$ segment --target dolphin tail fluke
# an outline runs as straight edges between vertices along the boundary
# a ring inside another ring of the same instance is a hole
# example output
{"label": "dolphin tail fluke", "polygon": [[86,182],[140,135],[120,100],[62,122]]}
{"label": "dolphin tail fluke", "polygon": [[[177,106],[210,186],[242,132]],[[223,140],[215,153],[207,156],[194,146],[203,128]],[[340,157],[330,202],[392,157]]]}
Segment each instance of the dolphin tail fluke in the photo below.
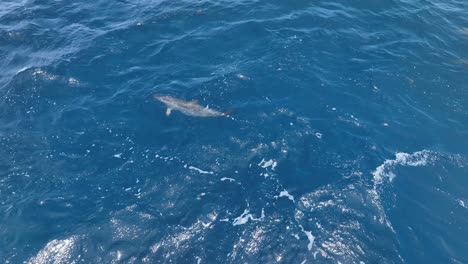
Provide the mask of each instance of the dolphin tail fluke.
{"label": "dolphin tail fluke", "polygon": [[167,108],[166,111],[166,116],[169,116],[171,113],[172,109],[171,108]]}

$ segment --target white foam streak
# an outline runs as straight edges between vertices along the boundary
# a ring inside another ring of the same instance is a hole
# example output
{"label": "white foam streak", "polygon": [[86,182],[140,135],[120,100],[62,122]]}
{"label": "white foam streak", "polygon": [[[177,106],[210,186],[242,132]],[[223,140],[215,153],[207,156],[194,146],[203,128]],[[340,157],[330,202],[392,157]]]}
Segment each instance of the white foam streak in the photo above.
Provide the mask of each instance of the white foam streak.
{"label": "white foam streak", "polygon": [[192,166],[187,167],[191,170],[194,170],[202,174],[214,174],[214,172],[208,171],[203,170],[193,166]]}
{"label": "white foam streak", "polygon": [[251,212],[247,209],[245,209],[243,213],[238,217],[233,220],[233,226],[241,225],[245,224],[250,220],[255,221],[259,221],[263,220],[265,216],[264,214],[264,210],[262,207],[262,214],[260,218],[254,218],[252,214],[248,213]]}
{"label": "white foam streak", "polygon": [[235,181],[235,179],[226,177],[224,177],[219,180],[224,181],[236,182]]}

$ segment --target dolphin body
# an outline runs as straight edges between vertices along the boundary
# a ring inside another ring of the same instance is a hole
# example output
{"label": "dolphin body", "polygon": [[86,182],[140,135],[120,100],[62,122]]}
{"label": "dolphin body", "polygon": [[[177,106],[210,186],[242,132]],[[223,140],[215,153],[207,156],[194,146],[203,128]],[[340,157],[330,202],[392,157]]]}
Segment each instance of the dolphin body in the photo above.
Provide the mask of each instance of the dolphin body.
{"label": "dolphin body", "polygon": [[167,108],[166,115],[169,116],[172,110],[177,110],[184,114],[189,116],[202,117],[217,117],[222,116],[229,117],[229,114],[218,111],[208,108],[208,106],[204,107],[199,104],[197,100],[187,101],[182,100],[171,96],[161,95],[154,95],[154,99],[155,99],[165,104]]}

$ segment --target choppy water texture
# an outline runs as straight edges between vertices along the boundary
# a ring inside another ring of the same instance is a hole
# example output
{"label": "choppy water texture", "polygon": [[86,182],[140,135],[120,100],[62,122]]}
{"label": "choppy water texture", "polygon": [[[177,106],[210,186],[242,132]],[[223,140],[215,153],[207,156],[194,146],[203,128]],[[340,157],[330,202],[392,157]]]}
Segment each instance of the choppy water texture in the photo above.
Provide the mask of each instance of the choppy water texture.
{"label": "choppy water texture", "polygon": [[[0,4],[0,263],[404,263],[468,263],[468,40],[468,0],[261,1],[205,1],[97,0],[93,1],[3,0]],[[166,94],[187,100],[198,99],[200,103],[222,111],[234,109],[233,119],[189,117],[177,112],[166,118],[164,106],[153,99],[153,94]]]}

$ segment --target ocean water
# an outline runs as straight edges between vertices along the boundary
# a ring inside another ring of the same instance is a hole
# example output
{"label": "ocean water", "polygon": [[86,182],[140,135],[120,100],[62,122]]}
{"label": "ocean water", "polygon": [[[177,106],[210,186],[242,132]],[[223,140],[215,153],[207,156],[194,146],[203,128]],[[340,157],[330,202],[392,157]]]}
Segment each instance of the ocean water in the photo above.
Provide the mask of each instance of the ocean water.
{"label": "ocean water", "polygon": [[[0,263],[406,263],[468,263],[468,0],[399,0],[237,1],[131,0],[107,1],[1,0],[0,5]],[[222,111],[233,110],[232,117],[204,118],[188,116],[176,111],[166,117],[164,105],[153,99],[153,94],[163,94],[186,100],[198,100],[201,105]]]}

